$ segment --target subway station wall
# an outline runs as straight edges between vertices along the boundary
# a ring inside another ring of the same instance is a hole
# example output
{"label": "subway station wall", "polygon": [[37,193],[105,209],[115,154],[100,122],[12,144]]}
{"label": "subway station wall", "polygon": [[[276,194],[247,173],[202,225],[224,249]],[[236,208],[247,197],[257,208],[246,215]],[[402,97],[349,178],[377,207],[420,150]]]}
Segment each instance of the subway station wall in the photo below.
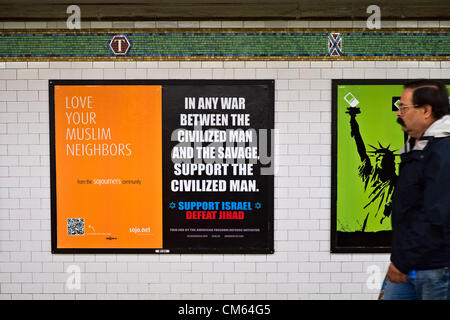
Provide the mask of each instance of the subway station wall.
{"label": "subway station wall", "polygon": [[[88,61],[53,60],[25,61],[0,61],[0,299],[267,299],[375,299],[389,262],[389,254],[330,254],[331,169],[331,79],[377,79],[450,78],[450,62],[447,58],[424,61],[412,59],[405,61],[391,59],[363,60],[264,60],[162,61]],[[276,146],[279,152],[278,169],[274,181],[274,254],[51,254],[49,108],[48,79],[73,79],[84,80],[131,79],[240,80],[275,79],[275,128],[279,132]],[[200,22],[122,23],[92,23],[90,27],[112,28],[183,27],[267,27],[330,28],[335,26],[354,27],[354,22]],[[63,28],[55,22],[30,23],[1,23],[2,31],[18,28]],[[388,22],[388,27],[449,27],[449,22]],[[79,276],[79,286],[74,285],[74,275]]]}

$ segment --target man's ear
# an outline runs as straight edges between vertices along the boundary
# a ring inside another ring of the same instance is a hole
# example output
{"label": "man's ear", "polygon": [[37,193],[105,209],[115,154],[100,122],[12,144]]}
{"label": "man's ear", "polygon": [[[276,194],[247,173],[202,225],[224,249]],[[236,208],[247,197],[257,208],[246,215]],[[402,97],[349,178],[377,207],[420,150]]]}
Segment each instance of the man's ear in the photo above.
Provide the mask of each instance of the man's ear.
{"label": "man's ear", "polygon": [[426,119],[431,118],[433,117],[432,110],[432,106],[428,104],[426,105],[424,105],[424,114]]}

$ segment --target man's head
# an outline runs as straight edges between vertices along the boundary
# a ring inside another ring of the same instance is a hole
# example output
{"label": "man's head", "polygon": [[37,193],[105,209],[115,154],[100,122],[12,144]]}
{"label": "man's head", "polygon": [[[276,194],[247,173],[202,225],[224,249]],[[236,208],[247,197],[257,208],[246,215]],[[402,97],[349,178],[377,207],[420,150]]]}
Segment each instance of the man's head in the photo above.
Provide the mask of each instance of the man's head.
{"label": "man's head", "polygon": [[412,137],[417,139],[421,137],[428,127],[435,121],[439,119],[443,116],[449,114],[449,106],[448,93],[444,84],[438,81],[432,80],[417,80],[406,84],[400,100],[401,104],[397,113],[398,118],[397,122],[402,125],[402,130]]}

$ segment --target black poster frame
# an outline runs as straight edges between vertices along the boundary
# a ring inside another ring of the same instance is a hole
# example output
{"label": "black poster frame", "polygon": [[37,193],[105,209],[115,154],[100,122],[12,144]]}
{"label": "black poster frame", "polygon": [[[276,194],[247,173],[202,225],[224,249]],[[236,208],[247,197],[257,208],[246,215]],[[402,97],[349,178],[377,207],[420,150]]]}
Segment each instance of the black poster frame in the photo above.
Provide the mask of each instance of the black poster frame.
{"label": "black poster frame", "polygon": [[[368,247],[360,246],[347,246],[339,245],[339,236],[337,230],[337,178],[338,133],[337,125],[338,123],[338,86],[343,85],[403,85],[416,79],[332,79],[331,87],[332,91],[332,116],[331,127],[332,137],[331,152],[332,156],[331,161],[331,213],[330,236],[330,253],[391,253],[391,246],[372,246]],[[443,82],[448,85],[450,84],[450,79],[435,79]],[[408,136],[404,134],[405,142]],[[400,133],[401,131],[400,125],[398,129]],[[384,235],[384,242],[386,238],[386,235]],[[387,236],[391,237],[391,233]]]}
{"label": "black poster frame", "polygon": [[[268,130],[274,130],[275,80],[156,80],[125,80],[49,80],[49,132],[50,154],[50,176],[51,198],[51,252],[57,254],[166,254],[270,254],[274,253],[274,174],[268,176],[269,191],[270,197],[266,200],[267,216],[267,230],[265,230],[267,246],[258,248],[235,247],[233,248],[162,248],[59,248],[57,244],[57,224],[58,214],[57,216],[56,172],[55,121],[55,86],[92,85],[99,85],[103,86],[112,85],[161,85],[164,93],[164,87],[171,86],[193,85],[204,86],[212,85],[227,86],[267,86],[269,99],[268,103],[270,110],[266,111]],[[271,167],[274,167],[274,149],[272,144],[270,152],[272,157]],[[163,147],[165,142],[163,134]]]}

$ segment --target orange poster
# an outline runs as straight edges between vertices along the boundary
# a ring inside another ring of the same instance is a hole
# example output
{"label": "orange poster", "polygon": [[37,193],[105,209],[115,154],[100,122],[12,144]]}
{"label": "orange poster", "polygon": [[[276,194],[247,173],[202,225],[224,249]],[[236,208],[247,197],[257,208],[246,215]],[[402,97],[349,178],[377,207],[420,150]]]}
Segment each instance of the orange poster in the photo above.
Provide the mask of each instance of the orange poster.
{"label": "orange poster", "polygon": [[103,249],[137,248],[162,248],[162,154],[161,85],[55,85],[53,94],[54,98],[54,118],[53,169],[55,173],[53,205],[57,213],[52,223],[56,225],[56,249],[82,248]]}

